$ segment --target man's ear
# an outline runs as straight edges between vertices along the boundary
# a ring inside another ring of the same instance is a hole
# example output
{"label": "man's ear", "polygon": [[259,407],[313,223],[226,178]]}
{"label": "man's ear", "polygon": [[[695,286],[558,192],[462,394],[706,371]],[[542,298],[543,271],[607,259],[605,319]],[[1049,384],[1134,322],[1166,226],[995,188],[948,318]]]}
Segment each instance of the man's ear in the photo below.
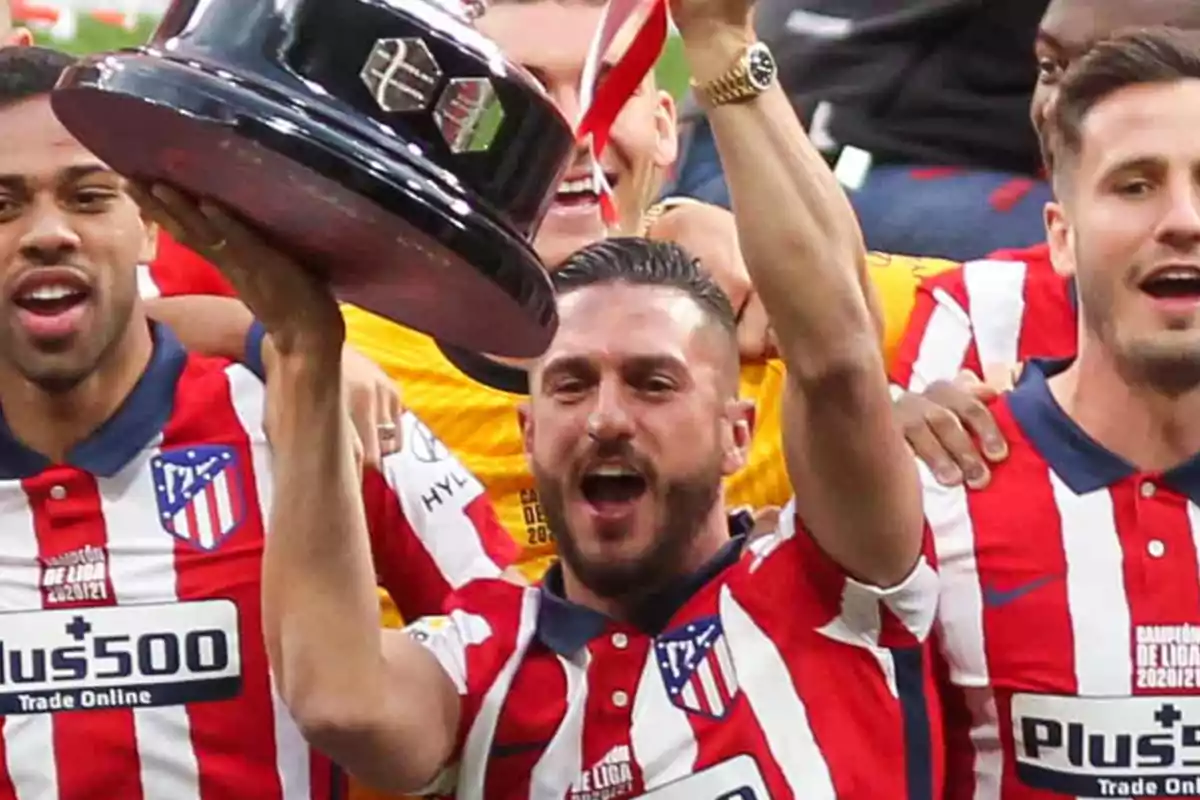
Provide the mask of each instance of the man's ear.
{"label": "man's ear", "polygon": [[655,114],[656,142],[654,157],[655,166],[663,170],[669,169],[675,162],[678,156],[678,148],[679,136],[676,105],[673,96],[664,90],[658,90],[658,103]]}
{"label": "man's ear", "polygon": [[143,214],[143,223],[145,231],[143,244],[139,258],[139,263],[144,264],[150,264],[157,259],[160,229],[157,223],[151,220]]}
{"label": "man's ear", "polygon": [[726,410],[727,438],[724,443],[723,464],[723,474],[727,476],[736,473],[747,463],[752,442],[756,415],[756,408],[751,400],[733,400],[728,403]]}
{"label": "man's ear", "polygon": [[1052,264],[1056,274],[1066,278],[1074,277],[1076,271],[1074,233],[1062,203],[1056,201],[1045,204],[1044,219]]}

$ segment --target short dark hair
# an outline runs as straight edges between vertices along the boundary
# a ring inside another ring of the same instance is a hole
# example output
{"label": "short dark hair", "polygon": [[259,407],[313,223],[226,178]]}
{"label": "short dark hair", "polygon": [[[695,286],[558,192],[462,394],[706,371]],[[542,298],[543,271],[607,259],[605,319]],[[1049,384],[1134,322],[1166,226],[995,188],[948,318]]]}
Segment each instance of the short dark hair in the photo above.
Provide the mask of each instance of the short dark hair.
{"label": "short dark hair", "polygon": [[717,283],[700,268],[698,261],[677,243],[634,237],[613,237],[587,246],[576,252],[550,274],[556,293],[561,295],[584,287],[611,284],[660,287],[678,290],[692,299],[715,324],[732,336],[736,336],[737,322],[730,300]]}
{"label": "short dark hair", "polygon": [[1200,32],[1168,27],[1157,27],[1124,31],[1098,43],[1067,70],[1050,113],[1044,145],[1048,167],[1054,172],[1079,153],[1082,146],[1081,129],[1086,116],[1097,105],[1117,91],[1140,84],[1170,83],[1190,79],[1200,79]]}
{"label": "short dark hair", "polygon": [[0,48],[0,108],[36,96],[51,93],[63,71],[77,62],[71,55],[50,48],[31,46],[12,46]]}

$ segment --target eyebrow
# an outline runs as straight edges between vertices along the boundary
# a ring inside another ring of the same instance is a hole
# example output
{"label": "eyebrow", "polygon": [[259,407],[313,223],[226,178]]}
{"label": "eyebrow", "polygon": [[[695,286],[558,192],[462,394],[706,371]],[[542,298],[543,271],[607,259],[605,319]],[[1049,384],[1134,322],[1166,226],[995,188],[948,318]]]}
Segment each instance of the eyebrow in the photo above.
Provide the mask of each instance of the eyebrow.
{"label": "eyebrow", "polygon": [[[66,168],[58,176],[60,180],[73,183],[96,174],[118,175],[109,168],[100,164],[91,164],[87,165],[79,165]],[[28,176],[20,174],[0,174],[0,185],[11,187],[17,187],[25,185],[28,181]]]}
{"label": "eyebrow", "polygon": [[1162,171],[1163,163],[1162,157],[1148,156],[1137,156],[1121,160],[1105,167],[1100,176],[1101,181],[1110,180],[1114,177],[1129,174],[1143,174]]}
{"label": "eyebrow", "polygon": [[[666,369],[674,371],[686,370],[687,365],[677,357],[657,354],[632,355],[622,359],[621,371],[631,370],[643,372],[658,369]],[[596,372],[595,365],[590,357],[583,355],[572,355],[554,359],[545,364],[541,371],[543,376],[577,372]]]}

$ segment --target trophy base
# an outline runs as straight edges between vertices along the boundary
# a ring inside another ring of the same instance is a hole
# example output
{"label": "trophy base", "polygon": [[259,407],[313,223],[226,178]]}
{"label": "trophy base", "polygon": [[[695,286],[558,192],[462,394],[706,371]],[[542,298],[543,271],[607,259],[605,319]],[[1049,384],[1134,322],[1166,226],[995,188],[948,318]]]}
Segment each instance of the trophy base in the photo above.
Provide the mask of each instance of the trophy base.
{"label": "trophy base", "polygon": [[92,58],[67,71],[52,96],[53,110],[67,129],[117,172],[133,180],[165,183],[198,198],[215,198],[301,264],[327,277],[339,299],[461,347],[506,357],[535,357],[545,350],[558,324],[550,282],[530,244],[507,230],[481,202],[449,175],[422,158],[418,147],[381,148],[346,130],[343,123],[300,101],[190,60],[184,66],[159,53],[127,51]]}

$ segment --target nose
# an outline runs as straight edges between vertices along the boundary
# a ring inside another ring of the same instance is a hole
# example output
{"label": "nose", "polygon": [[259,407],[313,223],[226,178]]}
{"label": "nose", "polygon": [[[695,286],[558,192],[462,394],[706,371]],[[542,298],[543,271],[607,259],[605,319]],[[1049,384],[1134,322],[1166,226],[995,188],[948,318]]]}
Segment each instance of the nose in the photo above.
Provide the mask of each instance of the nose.
{"label": "nose", "polygon": [[1190,251],[1200,245],[1200,184],[1193,180],[1179,181],[1171,189],[1168,208],[1160,224],[1159,239],[1173,248]]}
{"label": "nose", "polygon": [[594,406],[588,418],[588,435],[598,442],[611,442],[631,438],[633,434],[633,422],[621,382],[615,379],[607,379],[602,381],[596,393]]}
{"label": "nose", "polygon": [[29,225],[20,240],[20,253],[25,260],[33,264],[43,266],[52,266],[61,265],[70,260],[73,255],[80,247],[80,239],[68,216],[60,211],[55,203],[41,203],[32,210]]}

